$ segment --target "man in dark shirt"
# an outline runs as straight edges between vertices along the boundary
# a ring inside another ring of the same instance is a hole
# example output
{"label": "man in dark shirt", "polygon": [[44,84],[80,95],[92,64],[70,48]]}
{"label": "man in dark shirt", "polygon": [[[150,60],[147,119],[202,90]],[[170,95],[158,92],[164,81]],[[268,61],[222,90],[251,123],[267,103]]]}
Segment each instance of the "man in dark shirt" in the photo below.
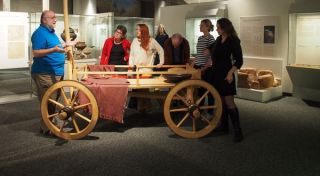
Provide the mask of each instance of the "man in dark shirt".
{"label": "man in dark shirt", "polygon": [[183,65],[187,63],[189,63],[190,55],[190,49],[188,41],[180,34],[176,33],[177,34],[173,34],[170,38],[165,41],[164,46],[164,64],[167,65]]}

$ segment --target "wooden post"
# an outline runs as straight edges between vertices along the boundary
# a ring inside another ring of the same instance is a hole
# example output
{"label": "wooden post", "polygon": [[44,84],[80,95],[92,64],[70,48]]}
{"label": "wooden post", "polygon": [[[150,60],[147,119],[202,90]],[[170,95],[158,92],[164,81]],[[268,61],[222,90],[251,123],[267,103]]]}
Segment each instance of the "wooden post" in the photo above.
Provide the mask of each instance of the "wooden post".
{"label": "wooden post", "polygon": [[[70,41],[69,21],[68,10],[68,0],[63,0],[63,6],[64,18],[64,22],[65,40],[66,42]],[[72,46],[68,46],[67,49],[67,59],[68,57],[67,64],[68,80],[72,80],[73,78],[74,58],[73,60],[73,57]]]}

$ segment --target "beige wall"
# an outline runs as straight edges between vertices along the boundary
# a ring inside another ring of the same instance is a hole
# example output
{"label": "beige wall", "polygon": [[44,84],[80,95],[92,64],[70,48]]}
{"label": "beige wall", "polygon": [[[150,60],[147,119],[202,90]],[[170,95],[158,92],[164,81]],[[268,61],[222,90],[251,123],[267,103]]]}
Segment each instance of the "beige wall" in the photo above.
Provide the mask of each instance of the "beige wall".
{"label": "beige wall", "polygon": [[[179,6],[174,6],[162,7],[160,10],[160,23],[164,25],[166,28],[166,32],[170,35],[171,35],[178,32],[184,35],[185,35],[185,17],[188,11],[192,10],[193,6],[194,5],[183,5]],[[154,24],[157,25],[159,24]]]}
{"label": "beige wall", "polygon": [[42,0],[11,0],[10,3],[10,11],[15,12],[41,12],[42,10]]}

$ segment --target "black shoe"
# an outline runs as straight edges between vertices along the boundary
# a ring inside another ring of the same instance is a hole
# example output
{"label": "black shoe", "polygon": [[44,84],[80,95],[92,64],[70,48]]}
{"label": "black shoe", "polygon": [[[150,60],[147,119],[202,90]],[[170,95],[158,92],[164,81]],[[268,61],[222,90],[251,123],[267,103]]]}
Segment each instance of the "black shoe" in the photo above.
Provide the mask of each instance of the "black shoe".
{"label": "black shoe", "polygon": [[243,137],[240,125],[239,113],[237,108],[231,108],[233,109],[228,109],[228,113],[230,117],[231,121],[233,125],[234,137],[233,141],[236,142],[241,142],[243,139]]}
{"label": "black shoe", "polygon": [[234,132],[234,136],[233,141],[237,143],[242,141],[243,139],[242,131],[240,130],[235,130]]}

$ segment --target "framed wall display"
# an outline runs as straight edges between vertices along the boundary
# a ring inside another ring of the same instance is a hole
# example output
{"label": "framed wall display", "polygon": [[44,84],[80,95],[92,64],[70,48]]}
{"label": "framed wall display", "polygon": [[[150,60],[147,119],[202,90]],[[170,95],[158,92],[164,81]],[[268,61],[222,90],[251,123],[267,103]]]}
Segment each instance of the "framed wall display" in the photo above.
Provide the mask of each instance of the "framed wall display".
{"label": "framed wall display", "polygon": [[243,51],[245,56],[258,57],[271,57],[275,58],[280,56],[279,51],[277,46],[279,39],[278,33],[279,34],[279,16],[256,16],[254,17],[240,17],[240,30],[239,34],[242,42]]}
{"label": "framed wall display", "polygon": [[264,26],[264,32],[263,30],[264,34],[264,42],[265,44],[269,43],[270,44],[274,44],[275,42],[275,26]]}
{"label": "framed wall display", "polygon": [[0,69],[4,69],[21,68],[28,67],[28,59],[29,55],[28,52],[29,30],[28,15],[27,13],[9,12],[0,12],[0,18],[1,22],[0,29]]}

